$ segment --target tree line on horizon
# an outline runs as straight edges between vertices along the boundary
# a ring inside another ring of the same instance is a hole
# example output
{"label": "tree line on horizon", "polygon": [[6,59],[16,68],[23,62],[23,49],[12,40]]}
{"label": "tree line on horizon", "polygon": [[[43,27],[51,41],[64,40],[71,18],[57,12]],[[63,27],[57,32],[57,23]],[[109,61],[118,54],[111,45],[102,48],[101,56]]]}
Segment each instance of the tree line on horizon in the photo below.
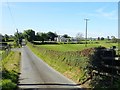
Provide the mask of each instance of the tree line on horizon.
{"label": "tree line on horizon", "polygon": [[[0,41],[5,42],[9,41],[10,39],[15,41],[16,42],[21,42],[22,39],[25,39],[30,42],[35,41],[43,41],[41,42],[48,41],[55,41],[55,37],[56,39],[59,35],[56,33],[50,31],[46,33],[42,32],[39,32],[35,33],[35,31],[31,29],[27,29],[29,30],[24,30],[22,34],[22,32],[18,32],[18,31],[14,33],[14,37],[13,35],[9,35],[5,34],[4,37],[1,33],[0,36],[1,40]],[[110,38],[108,35],[106,39],[109,40],[113,40],[111,41],[115,43],[117,42],[117,38],[115,36],[111,36],[111,39]],[[76,38],[80,39],[84,39],[83,34],[81,33],[77,33]],[[62,37],[67,38],[71,38],[69,35],[65,34],[63,35],[62,36]],[[98,37],[97,40],[105,40],[105,38],[103,37]]]}

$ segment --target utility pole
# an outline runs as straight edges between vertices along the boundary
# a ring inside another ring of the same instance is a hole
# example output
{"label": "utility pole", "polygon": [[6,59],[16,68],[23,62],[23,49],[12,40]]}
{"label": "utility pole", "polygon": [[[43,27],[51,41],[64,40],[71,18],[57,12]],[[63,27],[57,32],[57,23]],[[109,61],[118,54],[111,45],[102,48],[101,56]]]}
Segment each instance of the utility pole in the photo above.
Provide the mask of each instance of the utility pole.
{"label": "utility pole", "polygon": [[85,42],[86,40],[85,47],[87,47],[87,23],[89,19],[84,19],[86,24],[85,36]]}

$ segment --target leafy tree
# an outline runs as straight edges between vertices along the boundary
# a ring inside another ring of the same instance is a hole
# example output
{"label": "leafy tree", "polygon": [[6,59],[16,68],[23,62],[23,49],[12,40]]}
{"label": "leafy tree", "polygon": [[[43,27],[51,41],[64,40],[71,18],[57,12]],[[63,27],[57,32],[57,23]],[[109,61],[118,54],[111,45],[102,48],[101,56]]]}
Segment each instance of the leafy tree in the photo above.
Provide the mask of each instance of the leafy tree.
{"label": "leafy tree", "polygon": [[16,32],[14,34],[14,46],[16,46],[14,47],[19,46],[19,34],[20,33]]}
{"label": "leafy tree", "polygon": [[17,31],[16,33],[15,31],[14,38],[14,46],[17,46],[22,45],[22,39],[24,38],[23,33]]}
{"label": "leafy tree", "polygon": [[36,33],[35,37],[35,41],[41,41],[40,38],[41,40],[41,35],[40,37],[39,33]]}
{"label": "leafy tree", "polygon": [[14,36],[13,35],[9,35],[9,41],[14,41]]}
{"label": "leafy tree", "polygon": [[25,39],[26,39],[30,42],[34,41],[35,39],[35,31],[31,30],[33,29],[27,29],[29,30],[24,30],[24,33],[23,34]]}
{"label": "leafy tree", "polygon": [[42,33],[41,32],[37,32],[35,36],[35,40],[38,41],[42,41]]}
{"label": "leafy tree", "polygon": [[107,40],[110,40],[110,38],[111,37],[107,36]]}
{"label": "leafy tree", "polygon": [[104,40],[104,37],[101,37],[101,40]]}
{"label": "leafy tree", "polygon": [[49,40],[48,39],[48,35],[45,33],[41,33],[41,38],[42,42]]}
{"label": "leafy tree", "polygon": [[66,38],[70,38],[71,37],[66,34],[65,33],[62,37]]}
{"label": "leafy tree", "polygon": [[9,39],[9,37],[6,33],[4,36],[5,41],[7,42]]}
{"label": "leafy tree", "polygon": [[115,36],[110,37],[113,38],[110,40],[114,43],[117,43],[117,38],[115,38]]}
{"label": "leafy tree", "polygon": [[98,37],[97,40],[100,40],[100,37]]}
{"label": "leafy tree", "polygon": [[47,35],[48,35],[48,39],[52,41],[54,41],[55,37],[59,36],[57,34],[52,32],[48,32]]}
{"label": "leafy tree", "polygon": [[34,40],[41,41],[43,42],[48,40],[48,34],[46,33],[37,32],[36,36],[35,37],[36,39]]}

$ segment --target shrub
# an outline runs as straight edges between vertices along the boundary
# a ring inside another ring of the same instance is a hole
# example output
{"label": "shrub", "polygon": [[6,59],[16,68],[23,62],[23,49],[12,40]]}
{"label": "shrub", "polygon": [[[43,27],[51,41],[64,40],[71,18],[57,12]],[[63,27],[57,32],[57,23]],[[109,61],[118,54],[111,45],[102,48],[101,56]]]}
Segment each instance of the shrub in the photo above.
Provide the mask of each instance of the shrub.
{"label": "shrub", "polygon": [[2,90],[14,90],[15,87],[16,89],[16,84],[14,83],[9,79],[4,79],[0,81],[0,87],[2,87]]}

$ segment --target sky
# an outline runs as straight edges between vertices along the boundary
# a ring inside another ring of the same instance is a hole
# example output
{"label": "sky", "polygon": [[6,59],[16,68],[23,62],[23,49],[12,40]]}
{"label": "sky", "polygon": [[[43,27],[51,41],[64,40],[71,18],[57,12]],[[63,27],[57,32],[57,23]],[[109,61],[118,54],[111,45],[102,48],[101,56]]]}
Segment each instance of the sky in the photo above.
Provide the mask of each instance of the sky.
{"label": "sky", "polygon": [[67,34],[72,37],[75,37],[77,33],[82,33],[85,37],[85,20],[83,19],[89,19],[88,24],[87,22],[88,28],[88,37],[92,37],[95,38],[99,37],[116,36],[117,38],[118,34],[118,2],[3,2],[1,6],[2,8],[2,26],[0,26],[0,33],[4,35],[5,34],[12,35],[16,32],[16,28],[21,32],[28,29],[33,29],[36,33],[39,32],[48,32],[50,31],[55,32],[60,35]]}

